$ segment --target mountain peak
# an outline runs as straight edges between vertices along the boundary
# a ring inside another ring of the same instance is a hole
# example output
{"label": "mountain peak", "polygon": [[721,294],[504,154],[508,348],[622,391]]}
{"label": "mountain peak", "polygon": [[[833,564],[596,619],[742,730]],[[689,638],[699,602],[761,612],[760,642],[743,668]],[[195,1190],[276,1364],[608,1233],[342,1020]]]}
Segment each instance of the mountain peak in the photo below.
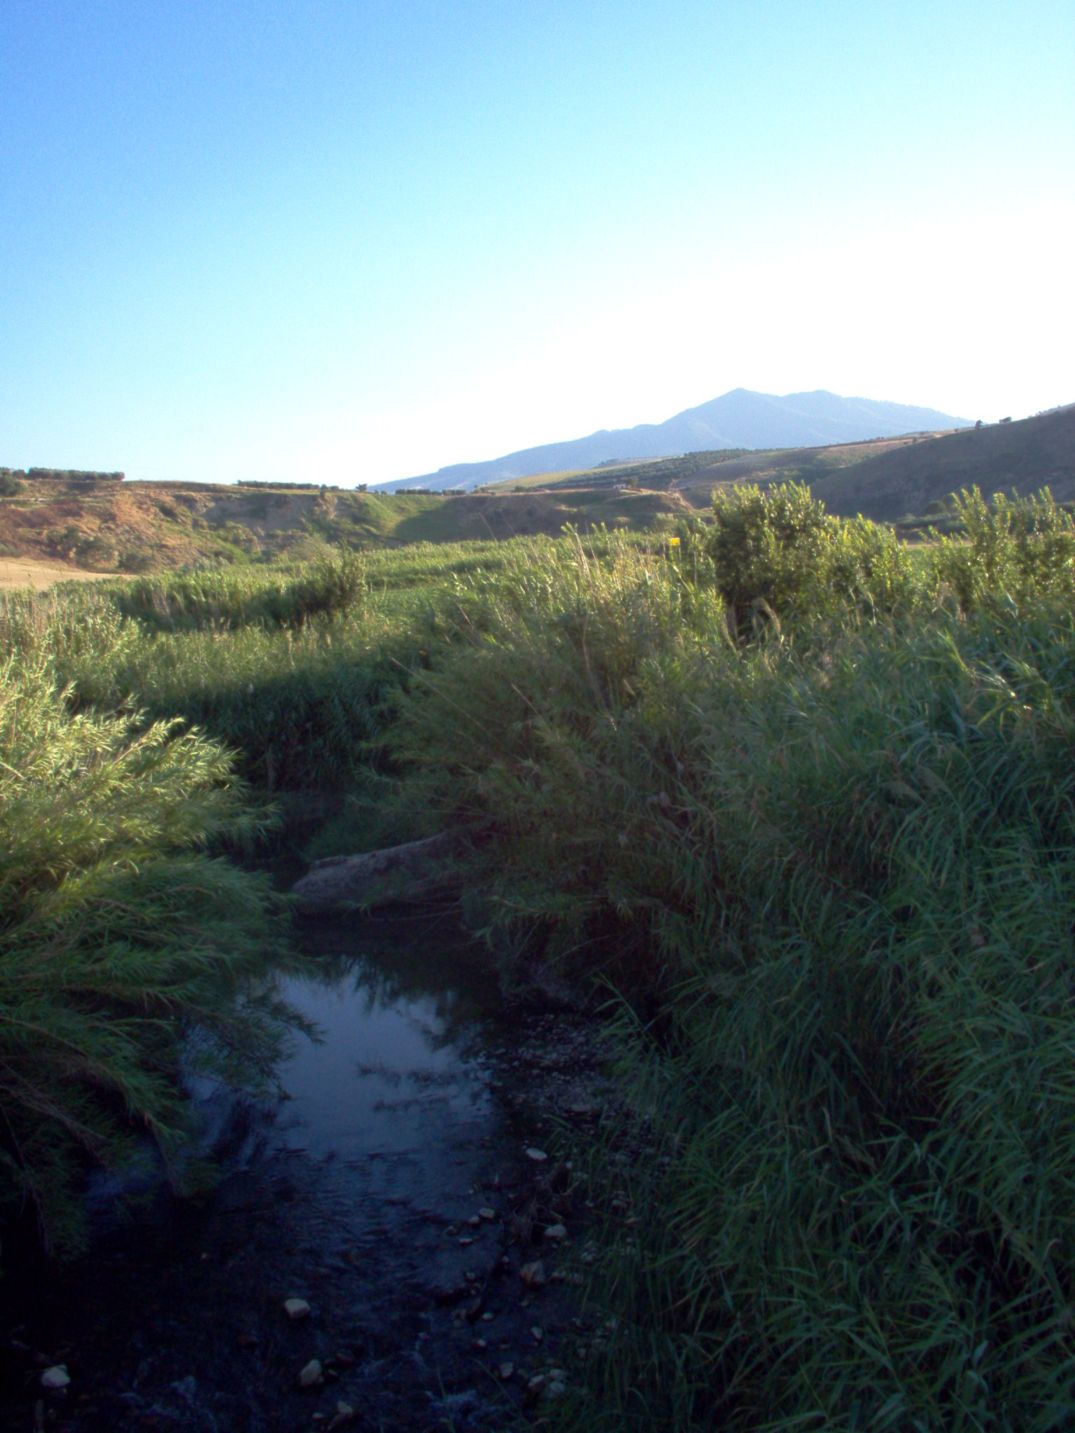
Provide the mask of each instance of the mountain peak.
{"label": "mountain peak", "polygon": [[661,422],[616,430],[601,429],[585,437],[524,449],[489,461],[458,464],[429,474],[377,486],[400,490],[420,486],[437,490],[473,488],[482,484],[567,469],[587,469],[609,461],[674,456],[685,452],[734,448],[758,449],[821,446],[920,431],[968,426],[968,421],[930,409],[856,397],[846,398],[823,389],[778,396],[739,387]]}

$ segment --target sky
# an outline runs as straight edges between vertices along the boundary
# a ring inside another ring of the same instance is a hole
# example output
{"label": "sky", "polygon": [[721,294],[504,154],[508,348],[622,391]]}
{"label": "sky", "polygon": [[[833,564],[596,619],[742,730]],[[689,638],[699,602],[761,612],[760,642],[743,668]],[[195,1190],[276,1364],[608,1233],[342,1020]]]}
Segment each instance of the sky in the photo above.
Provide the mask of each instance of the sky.
{"label": "sky", "polygon": [[777,394],[815,389],[933,407],[970,420],[1025,415],[1075,399],[1075,0],[446,0],[0,0],[0,465],[123,469],[129,478],[377,483],[608,428],[659,421],[739,386]]}

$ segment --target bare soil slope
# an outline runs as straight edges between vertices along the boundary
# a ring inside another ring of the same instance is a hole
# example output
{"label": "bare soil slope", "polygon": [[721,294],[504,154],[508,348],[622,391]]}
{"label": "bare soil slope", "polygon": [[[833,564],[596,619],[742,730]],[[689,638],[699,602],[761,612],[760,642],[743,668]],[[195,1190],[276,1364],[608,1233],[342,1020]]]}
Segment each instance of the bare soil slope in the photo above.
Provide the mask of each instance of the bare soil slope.
{"label": "bare soil slope", "polygon": [[630,492],[613,490],[462,496],[369,493],[325,488],[233,487],[194,483],[74,482],[59,478],[24,479],[19,493],[0,498],[0,558],[51,565],[61,577],[86,571],[104,574],[118,571],[141,572],[192,564],[281,556],[308,557],[326,544],[365,547],[559,533],[568,522],[586,531],[598,524],[636,529],[651,526],[659,513],[680,514],[690,509],[674,492]]}

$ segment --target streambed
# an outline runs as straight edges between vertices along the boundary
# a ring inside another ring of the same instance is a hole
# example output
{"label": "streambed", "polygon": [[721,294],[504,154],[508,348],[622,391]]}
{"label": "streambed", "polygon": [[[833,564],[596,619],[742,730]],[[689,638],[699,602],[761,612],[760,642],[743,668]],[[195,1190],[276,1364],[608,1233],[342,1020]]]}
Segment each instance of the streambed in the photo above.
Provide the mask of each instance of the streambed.
{"label": "streambed", "polygon": [[[587,1334],[577,1309],[583,1212],[573,1202],[573,1174],[548,1148],[554,1122],[588,1131],[601,1113],[599,1042],[589,1022],[576,1014],[504,1009],[486,955],[441,917],[305,921],[300,931],[307,967],[284,984],[287,996],[323,1032],[320,1044],[300,1038],[279,1072],[286,1097],[271,1106],[238,1100],[229,1092],[205,1092],[201,1107],[224,1178],[202,1199],[176,1201],[158,1184],[135,1197],[99,1188],[93,1246],[85,1258],[48,1285],[8,1288],[5,1426],[93,1433],[103,1429],[284,1430],[317,1428],[502,1429],[517,1416],[539,1412],[561,1393],[560,1360]],[[72,1383],[61,1395],[41,1394],[40,1370],[53,1362],[66,1364]],[[310,1312],[291,1320],[284,1300],[302,1299]]]}

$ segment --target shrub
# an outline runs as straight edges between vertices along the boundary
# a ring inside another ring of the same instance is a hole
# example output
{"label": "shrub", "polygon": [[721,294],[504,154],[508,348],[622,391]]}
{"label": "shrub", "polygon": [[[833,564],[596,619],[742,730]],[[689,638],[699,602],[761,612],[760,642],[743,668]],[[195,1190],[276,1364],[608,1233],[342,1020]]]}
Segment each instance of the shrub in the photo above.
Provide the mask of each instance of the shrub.
{"label": "shrub", "polygon": [[709,540],[709,552],[715,565],[718,588],[730,608],[736,626],[762,604],[780,613],[804,602],[816,584],[816,575],[826,549],[829,524],[823,504],[812,496],[808,488],[800,484],[783,484],[764,490],[754,484],[715,489],[713,496],[714,525]]}
{"label": "shrub", "polygon": [[715,522],[706,544],[715,569],[717,586],[728,605],[730,620],[736,631],[747,632],[752,617],[810,619],[855,611],[871,615],[889,615],[912,608],[920,593],[907,552],[892,531],[861,517],[848,521],[826,515],[823,504],[804,485],[791,483],[763,489],[751,484],[715,490],[713,500]]}
{"label": "shrub", "polygon": [[943,540],[934,559],[938,579],[952,590],[961,607],[968,611],[999,600],[1025,602],[1051,595],[1071,596],[1075,591],[1075,516],[1056,504],[1047,488],[1033,497],[1009,499],[998,493],[987,501],[976,487],[962,492],[953,503],[953,513],[963,533]]}
{"label": "shrub", "polygon": [[[77,1181],[87,1159],[113,1161],[132,1150],[135,1130],[149,1131],[167,1155],[185,1126],[179,1062],[184,1051],[196,1050],[199,1063],[235,1076],[263,1077],[278,1046],[284,1013],[264,976],[266,951],[279,944],[272,903],[264,881],[203,852],[208,842],[254,829],[224,752],[194,733],[177,734],[167,722],[143,726],[117,715],[71,714],[44,661],[7,663],[0,675],[0,1192],[8,1212],[28,1200],[50,1247],[68,1252],[80,1237]],[[193,1047],[184,1037],[196,1028],[200,1037]]]}

